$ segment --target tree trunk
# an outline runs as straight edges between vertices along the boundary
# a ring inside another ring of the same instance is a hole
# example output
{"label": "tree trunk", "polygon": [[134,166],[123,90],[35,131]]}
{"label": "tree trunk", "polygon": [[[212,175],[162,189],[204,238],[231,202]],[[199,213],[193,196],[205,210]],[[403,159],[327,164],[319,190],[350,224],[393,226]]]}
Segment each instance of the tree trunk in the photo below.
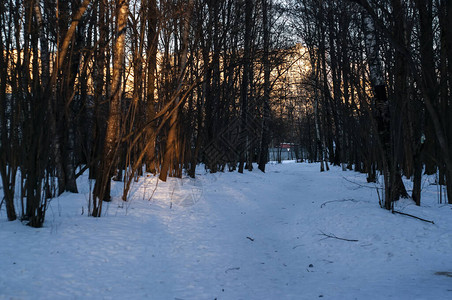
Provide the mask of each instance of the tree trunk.
{"label": "tree trunk", "polygon": [[[181,100],[178,94],[174,104],[175,108],[173,111],[170,119],[168,136],[166,142],[164,156],[161,171],[159,176],[159,180],[166,181],[169,172],[173,175],[179,173],[182,168],[180,158],[181,150],[182,149],[178,132],[179,128],[179,112],[178,105]],[[183,19],[182,36],[179,69],[179,85],[182,85],[185,75],[187,60],[189,29],[191,13],[193,8],[193,1],[190,0],[187,5],[185,13],[183,15]]]}
{"label": "tree trunk", "polygon": [[249,82],[252,65],[250,60],[251,40],[252,19],[253,7],[253,0],[245,0],[245,17],[244,56],[243,71],[241,87],[241,117],[240,134],[241,142],[239,151],[240,155],[239,160],[239,165],[238,172],[243,174],[244,165],[246,157],[247,136],[242,136],[242,134],[246,133],[246,129],[248,110]]}
{"label": "tree trunk", "polygon": [[269,30],[268,13],[269,5],[268,0],[262,0],[263,20],[263,44],[264,50],[263,56],[264,78],[264,94],[263,101],[262,128],[261,136],[260,151],[259,161],[258,168],[263,172],[265,172],[265,166],[268,161],[268,156],[269,130],[268,126],[270,115],[270,108],[269,103],[270,99],[270,72],[269,51],[270,37]]}
{"label": "tree trunk", "polygon": [[370,78],[374,93],[375,109],[375,118],[377,125],[376,131],[377,129],[380,151],[381,161],[383,165],[384,185],[385,192],[384,205],[387,210],[391,209],[394,200],[393,189],[393,184],[395,180],[394,168],[391,163],[390,128],[389,101],[386,92],[386,85],[384,81],[381,63],[378,51],[378,45],[373,21],[366,13],[363,20],[364,24],[365,42],[368,61],[370,74]]}
{"label": "tree trunk", "polygon": [[[148,44],[147,54],[148,56],[147,83],[146,116],[146,120],[149,122],[155,117],[155,87],[157,60],[158,30],[157,31],[158,19],[158,12],[156,0],[150,0],[148,3],[148,13],[147,17],[148,25],[148,36],[147,34]],[[156,138],[155,133],[155,125],[153,123],[148,125],[146,136],[146,142],[151,144],[148,148],[146,155],[146,171],[155,174],[156,170],[155,143]]]}
{"label": "tree trunk", "polygon": [[111,197],[110,192],[111,178],[114,172],[113,168],[116,166],[117,152],[119,145],[121,136],[120,131],[121,105],[122,95],[122,78],[124,70],[125,44],[126,27],[128,14],[128,0],[117,0],[117,21],[116,38],[114,48],[113,75],[109,114],[107,122],[107,128],[106,133],[100,166],[100,170],[97,175],[96,181],[93,192],[92,216],[96,217],[100,217],[102,212],[102,201],[109,201]]}
{"label": "tree trunk", "polygon": [[[14,157],[15,157],[14,153],[17,149],[14,148],[15,143],[12,139],[13,135],[8,133],[16,125],[12,122],[13,108],[12,98],[7,99],[7,83],[8,71],[7,67],[8,63],[8,56],[6,55],[9,51],[8,46],[5,47],[4,43],[8,45],[13,41],[9,40],[0,43],[0,176],[2,180],[3,191],[7,214],[8,221],[14,221],[17,217],[14,204],[15,182],[16,172],[17,168]],[[7,20],[5,20],[5,7],[3,1],[0,5],[0,24],[6,24]],[[8,118],[6,114],[7,109],[8,105],[10,113]]]}

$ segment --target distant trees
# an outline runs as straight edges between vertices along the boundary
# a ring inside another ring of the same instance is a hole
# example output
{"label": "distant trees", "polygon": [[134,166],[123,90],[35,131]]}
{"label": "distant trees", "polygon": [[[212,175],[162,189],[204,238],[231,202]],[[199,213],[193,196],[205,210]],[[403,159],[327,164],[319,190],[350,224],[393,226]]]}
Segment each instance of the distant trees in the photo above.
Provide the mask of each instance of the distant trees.
{"label": "distant trees", "polygon": [[[326,2],[306,0],[292,2],[287,10],[293,17],[294,28],[309,49],[313,74],[308,84],[314,88],[313,98],[321,94],[318,111],[321,125],[326,131],[315,129],[323,137],[316,137],[316,143],[321,147],[319,140],[325,139],[330,160],[336,164],[342,163],[359,171],[367,172],[369,181],[375,181],[375,171],[379,169],[384,176],[385,196],[381,201],[385,208],[391,209],[393,202],[401,196],[408,196],[402,183],[401,176],[413,177],[414,185],[412,197],[420,206],[420,190],[423,165],[427,174],[439,173],[439,183],[445,183],[450,204],[452,182],[448,174],[450,170],[450,127],[447,120],[451,115],[450,98],[450,58],[447,54],[449,41],[446,37],[450,31],[443,21],[450,10],[449,1],[369,1],[365,0]],[[318,154],[315,159],[321,159]]]}

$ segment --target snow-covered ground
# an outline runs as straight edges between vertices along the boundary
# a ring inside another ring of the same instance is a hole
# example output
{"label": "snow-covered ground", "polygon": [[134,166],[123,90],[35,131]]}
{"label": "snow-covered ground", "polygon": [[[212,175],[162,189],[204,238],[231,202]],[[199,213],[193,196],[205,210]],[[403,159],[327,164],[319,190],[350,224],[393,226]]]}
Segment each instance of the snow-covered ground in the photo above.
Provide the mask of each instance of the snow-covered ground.
{"label": "snow-covered ground", "polygon": [[[424,180],[422,207],[416,207],[410,199],[397,202],[395,209],[434,221],[434,224],[387,212],[379,207],[375,185],[367,183],[363,174],[333,168],[328,172],[320,173],[318,164],[269,164],[267,174],[259,172],[205,174],[199,167],[197,179],[171,179],[165,183],[149,177],[135,183],[130,202],[124,203],[120,200],[121,183],[113,183],[114,201],[105,205],[103,218],[87,217],[88,182],[86,176],[79,181],[80,194],[64,194],[51,202],[44,228],[34,229],[16,222],[7,222],[4,206],[0,212],[0,299],[293,299],[452,299],[452,209],[450,205],[438,204],[437,187]],[[351,240],[340,240],[326,235]]]}

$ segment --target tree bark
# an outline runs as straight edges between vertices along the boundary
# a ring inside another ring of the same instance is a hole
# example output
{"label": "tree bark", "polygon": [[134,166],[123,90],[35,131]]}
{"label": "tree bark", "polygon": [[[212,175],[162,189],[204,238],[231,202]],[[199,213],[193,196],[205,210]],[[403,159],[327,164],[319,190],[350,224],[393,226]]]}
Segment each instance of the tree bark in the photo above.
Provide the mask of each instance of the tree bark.
{"label": "tree bark", "polygon": [[128,10],[129,0],[117,0],[117,15],[116,38],[114,48],[113,75],[109,114],[107,122],[107,127],[102,157],[100,164],[100,172],[98,172],[93,192],[92,216],[96,217],[100,217],[102,212],[102,201],[109,201],[111,197],[110,192],[111,178],[116,165],[117,155],[116,155],[121,138],[120,122],[121,118],[122,84],[122,80],[124,69],[125,45],[126,28],[128,15]]}
{"label": "tree bark", "polygon": [[247,145],[247,136],[241,137],[242,133],[246,133],[247,120],[248,112],[248,101],[250,80],[250,76],[252,65],[250,60],[251,40],[252,19],[253,7],[253,0],[245,0],[245,28],[244,37],[243,72],[241,86],[241,113],[240,138],[242,139],[239,151],[240,155],[238,172],[243,173],[244,166],[246,157]]}
{"label": "tree bark", "polygon": [[268,12],[270,4],[268,0],[262,0],[263,20],[263,50],[264,84],[264,93],[262,103],[263,101],[262,126],[259,162],[258,168],[263,172],[265,172],[265,167],[268,160],[268,156],[269,130],[268,126],[270,115],[270,107],[269,103],[270,99],[270,71],[269,50],[270,38],[268,16],[269,16]]}
{"label": "tree bark", "polygon": [[[167,180],[168,172],[171,174],[178,174],[182,167],[180,157],[182,147],[180,141],[178,134],[179,120],[179,112],[178,105],[181,100],[180,95],[178,95],[174,104],[175,108],[172,113],[169,124],[169,130],[165,148],[164,156],[161,171],[159,177],[160,180],[165,181]],[[179,86],[183,83],[186,71],[186,67],[187,61],[189,29],[191,13],[193,8],[193,1],[191,0],[187,4],[186,10],[183,16],[182,38],[181,45],[179,68]]]}
{"label": "tree bark", "polygon": [[383,166],[384,184],[385,192],[384,205],[387,210],[391,209],[394,200],[393,189],[395,178],[394,169],[391,162],[390,129],[389,102],[386,91],[386,85],[384,80],[380,58],[379,57],[377,39],[373,21],[366,13],[363,18],[366,50],[369,67],[371,84],[373,88],[375,105],[375,118],[377,125],[377,130],[380,147],[380,155]]}
{"label": "tree bark", "polygon": [[[156,0],[150,0],[147,5],[148,12],[147,16],[148,28],[148,33],[147,37],[148,41],[147,50],[148,59],[147,80],[147,88],[146,95],[147,93],[146,106],[146,119],[149,121],[153,119],[155,115],[155,85],[157,65],[157,56],[158,34],[158,12]],[[146,171],[155,174],[156,170],[155,143],[156,138],[155,133],[155,127],[153,123],[147,127],[146,139],[147,143],[151,143],[148,148],[146,155]]]}

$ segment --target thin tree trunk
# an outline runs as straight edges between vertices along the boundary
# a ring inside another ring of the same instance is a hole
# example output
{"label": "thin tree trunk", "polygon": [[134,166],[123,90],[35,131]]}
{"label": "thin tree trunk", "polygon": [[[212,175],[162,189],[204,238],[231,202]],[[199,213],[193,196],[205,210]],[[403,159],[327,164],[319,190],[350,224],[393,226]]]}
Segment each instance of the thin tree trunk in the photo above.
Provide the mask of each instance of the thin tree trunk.
{"label": "thin tree trunk", "polygon": [[268,161],[268,156],[269,130],[268,126],[270,115],[270,108],[269,103],[270,99],[270,73],[269,50],[270,37],[269,30],[268,14],[269,4],[269,0],[262,0],[263,18],[263,41],[264,51],[263,55],[264,77],[264,94],[263,101],[262,128],[261,139],[260,152],[259,163],[258,168],[263,172],[265,172],[265,166]]}

